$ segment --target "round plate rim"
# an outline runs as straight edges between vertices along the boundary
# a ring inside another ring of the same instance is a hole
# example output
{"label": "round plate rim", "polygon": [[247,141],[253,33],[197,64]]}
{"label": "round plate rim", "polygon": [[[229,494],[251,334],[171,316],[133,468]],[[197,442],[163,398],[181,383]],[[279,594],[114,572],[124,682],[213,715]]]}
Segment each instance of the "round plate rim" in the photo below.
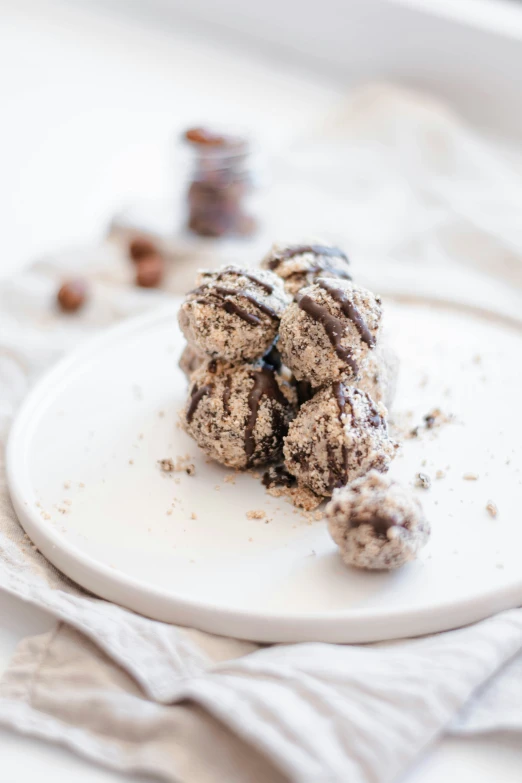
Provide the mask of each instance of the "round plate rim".
{"label": "round plate rim", "polygon": [[[455,602],[447,599],[428,608],[400,609],[357,608],[340,611],[291,614],[272,614],[234,609],[212,604],[208,601],[181,597],[172,592],[149,585],[99,562],[62,538],[26,503],[23,478],[19,473],[25,438],[30,434],[31,416],[42,403],[51,387],[75,365],[84,361],[102,344],[114,343],[161,321],[175,319],[178,299],[168,305],[128,319],[101,332],[60,360],[37,381],[24,400],[11,427],[6,449],[6,477],[12,502],[22,527],[44,556],[65,575],[91,593],[155,620],[194,627],[213,633],[262,642],[293,642],[316,641],[343,643],[354,642],[360,643],[416,636],[448,630],[472,623],[498,612],[518,606],[522,598],[522,578],[508,585],[486,590]],[[500,309],[477,307],[469,303],[394,291],[382,291],[383,296],[404,304],[426,304],[469,312],[475,317],[490,318],[522,330],[522,322],[506,316]]]}

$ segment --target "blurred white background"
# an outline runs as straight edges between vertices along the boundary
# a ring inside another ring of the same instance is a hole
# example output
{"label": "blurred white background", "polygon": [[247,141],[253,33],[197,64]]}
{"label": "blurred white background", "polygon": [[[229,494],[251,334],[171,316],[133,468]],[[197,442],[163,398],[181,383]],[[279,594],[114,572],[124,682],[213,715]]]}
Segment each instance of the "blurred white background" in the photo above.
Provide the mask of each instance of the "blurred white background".
{"label": "blurred white background", "polygon": [[252,128],[267,152],[278,150],[316,126],[350,86],[374,79],[390,79],[429,90],[453,103],[465,117],[488,131],[512,140],[522,131],[522,109],[518,100],[522,68],[522,7],[509,0],[268,0],[262,3],[225,0],[2,0],[0,27],[0,86],[3,121],[0,128],[0,208],[3,230],[0,275],[5,275],[37,255],[101,236],[114,212],[134,201],[164,194],[171,183],[170,156],[175,135],[185,125],[200,121],[233,121]]}

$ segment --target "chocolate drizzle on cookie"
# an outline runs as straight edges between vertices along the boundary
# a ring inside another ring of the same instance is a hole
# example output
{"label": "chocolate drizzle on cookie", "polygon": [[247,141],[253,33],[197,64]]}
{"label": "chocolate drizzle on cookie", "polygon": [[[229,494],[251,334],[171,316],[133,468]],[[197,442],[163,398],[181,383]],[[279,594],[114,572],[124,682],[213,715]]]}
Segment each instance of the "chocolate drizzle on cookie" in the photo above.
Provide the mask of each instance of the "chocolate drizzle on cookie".
{"label": "chocolate drizzle on cookie", "polygon": [[306,253],[310,253],[316,256],[321,256],[338,258],[349,264],[349,260],[345,253],[337,247],[326,246],[318,244],[312,244],[295,245],[287,247],[280,251],[277,251],[273,259],[267,264],[271,270],[275,270],[281,263],[285,261]]}
{"label": "chocolate drizzle on cookie", "polygon": [[[198,298],[196,302],[202,304],[215,304],[223,309],[228,313],[236,315],[247,323],[254,325],[259,325],[263,322],[257,315],[250,313],[230,299],[229,297],[235,296],[243,298],[247,300],[257,307],[260,311],[275,320],[279,320],[280,316],[275,310],[259,300],[255,295],[242,289],[236,289],[218,285],[209,282],[203,284],[190,293],[200,295],[207,295],[205,299]],[[270,294],[274,289],[266,284],[262,283],[256,279],[255,281],[266,290],[270,287]],[[254,280],[253,276],[242,274],[242,276]],[[215,279],[220,279],[220,275]]]}
{"label": "chocolate drizzle on cookie", "polygon": [[[245,430],[245,451],[247,459],[247,467],[251,466],[255,450],[256,444],[254,436],[254,432],[257,420],[260,402],[263,396],[276,401],[283,407],[288,406],[288,401],[281,391],[275,377],[273,370],[267,367],[264,367],[257,371],[253,372],[251,376],[254,382],[249,394],[248,399],[249,414]],[[275,438],[280,439],[284,433],[283,420],[281,416],[277,423],[274,419]]]}
{"label": "chocolate drizzle on cookie", "polygon": [[273,285],[265,281],[250,273],[230,267],[225,267],[215,277],[216,280],[221,280],[228,275],[239,277],[243,277],[249,280],[255,284],[261,287],[269,294],[273,293],[274,289]]}
{"label": "chocolate drizzle on cookie", "polygon": [[353,322],[362,340],[372,349],[375,345],[375,339],[361,315],[355,304],[346,294],[345,290],[335,285],[331,280],[320,279],[316,281],[317,285],[325,291],[339,304],[344,315]]}
{"label": "chocolate drizzle on cookie", "polygon": [[196,386],[194,386],[191,392],[191,397],[189,405],[187,411],[186,415],[186,419],[189,424],[192,422],[193,417],[200,402],[202,398],[210,393],[213,387],[213,384],[207,384],[199,388]]}
{"label": "chocolate drizzle on cookie", "polygon": [[345,331],[344,326],[340,319],[332,315],[326,307],[315,302],[309,295],[299,293],[296,298],[296,302],[300,308],[305,312],[314,320],[318,322],[322,325],[337,356],[344,362],[350,366],[354,374],[358,374],[358,366],[353,356],[353,351],[348,347],[344,347],[341,343],[341,339]]}

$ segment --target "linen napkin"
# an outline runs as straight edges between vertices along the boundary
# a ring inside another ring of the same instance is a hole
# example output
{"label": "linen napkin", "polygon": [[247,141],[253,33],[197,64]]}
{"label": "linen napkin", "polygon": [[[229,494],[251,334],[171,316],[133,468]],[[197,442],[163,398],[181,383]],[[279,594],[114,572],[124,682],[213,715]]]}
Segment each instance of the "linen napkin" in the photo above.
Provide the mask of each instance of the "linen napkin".
{"label": "linen napkin", "polygon": [[[152,621],[90,595],[55,570],[27,541],[12,511],[0,463],[0,588],[53,614],[59,622],[54,632],[22,641],[0,685],[0,722],[17,730],[67,745],[88,758],[120,770],[141,772],[170,781],[343,781],[384,783],[398,777],[442,732],[476,733],[503,730],[522,731],[522,610],[511,610],[470,627],[430,637],[377,645],[298,644],[265,647]],[[513,205],[522,201],[522,181],[518,157],[478,138],[446,110],[430,100],[391,87],[374,86],[352,95],[315,141],[308,139],[273,164],[278,176],[265,213],[265,230],[252,254],[271,238],[303,235],[310,225],[352,250],[364,279],[411,281],[422,286],[421,270],[437,266],[447,293],[460,279],[460,288],[483,305],[493,293],[515,317],[521,304],[522,232]],[[116,242],[40,261],[23,275],[0,286],[0,439],[3,447],[17,405],[41,371],[87,336],[122,318],[157,305],[183,285],[196,260],[222,262],[219,250],[209,260],[206,246],[188,251],[173,264],[164,292],[139,291],[128,285],[131,273]],[[93,295],[90,305],[72,319],[59,314],[51,305],[59,278],[74,266],[91,280]],[[247,251],[236,248],[238,259]]]}

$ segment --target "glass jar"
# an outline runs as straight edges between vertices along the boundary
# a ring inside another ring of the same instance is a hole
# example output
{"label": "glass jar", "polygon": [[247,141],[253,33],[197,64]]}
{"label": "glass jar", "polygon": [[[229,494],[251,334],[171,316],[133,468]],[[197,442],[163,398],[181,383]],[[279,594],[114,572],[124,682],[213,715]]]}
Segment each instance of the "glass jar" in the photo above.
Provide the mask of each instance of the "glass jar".
{"label": "glass jar", "polygon": [[236,235],[252,235],[257,225],[248,210],[248,201],[253,189],[253,178],[250,166],[251,146],[247,137],[236,135],[220,134],[204,128],[191,128],[184,135],[184,140],[189,149],[191,157],[189,173],[189,182],[186,194],[188,210],[187,223],[188,229],[199,236],[210,237],[218,237]]}

